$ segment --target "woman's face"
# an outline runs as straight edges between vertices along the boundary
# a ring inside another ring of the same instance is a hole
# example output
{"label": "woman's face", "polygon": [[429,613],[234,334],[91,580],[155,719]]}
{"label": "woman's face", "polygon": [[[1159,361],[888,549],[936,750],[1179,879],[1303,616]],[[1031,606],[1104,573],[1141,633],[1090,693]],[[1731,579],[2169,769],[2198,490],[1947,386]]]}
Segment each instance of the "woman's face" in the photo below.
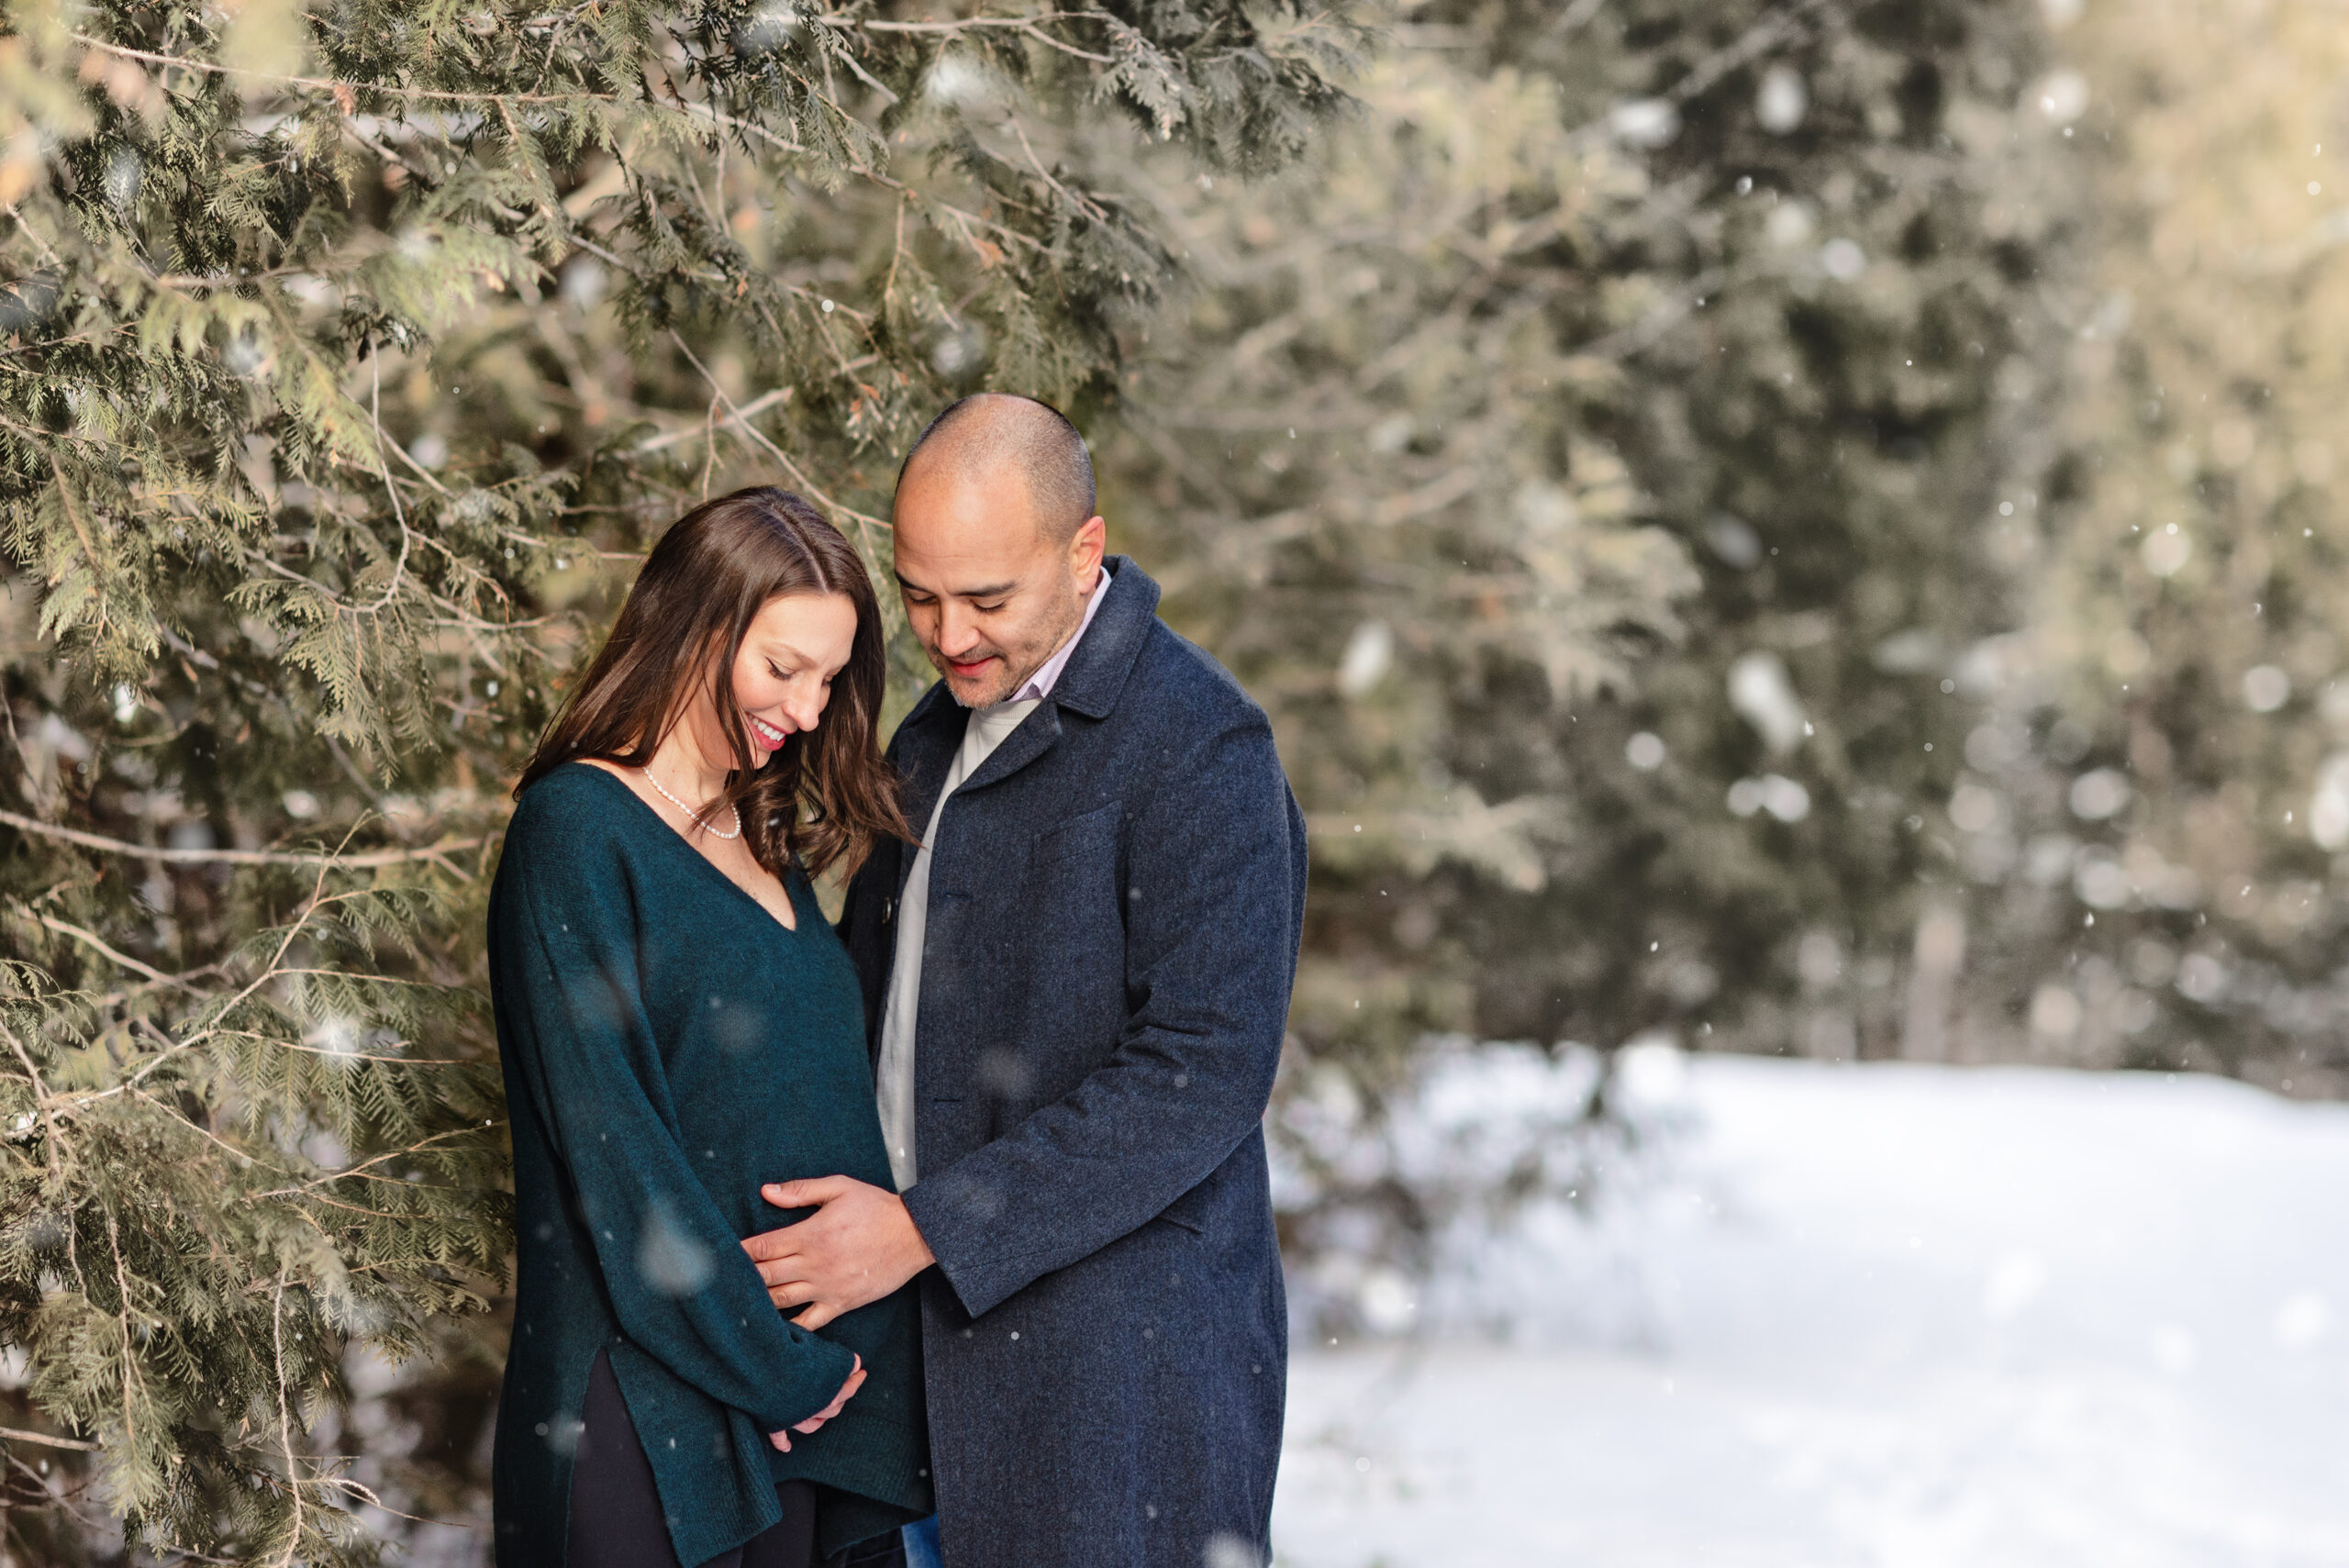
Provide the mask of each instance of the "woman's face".
{"label": "woman's face", "polygon": [[[753,618],[735,660],[729,685],[757,766],[763,766],[790,734],[814,730],[828,703],[832,682],[849,660],[858,624],[854,602],[841,594],[790,594],[769,599]],[[707,766],[718,772],[736,766],[729,740],[706,692],[696,701],[688,724]]]}

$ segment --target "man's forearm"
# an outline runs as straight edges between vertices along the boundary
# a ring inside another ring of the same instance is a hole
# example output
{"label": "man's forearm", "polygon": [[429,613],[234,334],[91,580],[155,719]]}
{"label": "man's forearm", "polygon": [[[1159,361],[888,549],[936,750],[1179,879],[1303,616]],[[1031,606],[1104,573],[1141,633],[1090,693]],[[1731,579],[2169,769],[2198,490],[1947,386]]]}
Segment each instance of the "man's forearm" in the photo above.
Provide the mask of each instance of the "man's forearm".
{"label": "man's forearm", "polygon": [[1261,1122],[1279,1051],[1279,1032],[1268,1029],[1265,1041],[1208,1049],[1205,1061],[1175,1058],[1163,1036],[1143,1051],[1137,1040],[1062,1101],[1041,1108],[1013,1130],[909,1188],[904,1198],[910,1218],[966,1310],[980,1315],[1043,1274],[1075,1262],[1141,1227],[1218,1168]]}

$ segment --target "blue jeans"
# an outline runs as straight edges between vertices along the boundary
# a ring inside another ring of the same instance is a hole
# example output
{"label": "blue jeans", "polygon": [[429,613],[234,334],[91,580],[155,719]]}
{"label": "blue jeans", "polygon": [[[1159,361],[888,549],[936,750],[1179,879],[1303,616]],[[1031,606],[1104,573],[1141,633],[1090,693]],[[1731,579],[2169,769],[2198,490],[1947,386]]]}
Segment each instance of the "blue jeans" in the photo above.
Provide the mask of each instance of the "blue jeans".
{"label": "blue jeans", "polygon": [[903,1532],[907,1568],[942,1568],[937,1516],[930,1518],[904,1528]]}

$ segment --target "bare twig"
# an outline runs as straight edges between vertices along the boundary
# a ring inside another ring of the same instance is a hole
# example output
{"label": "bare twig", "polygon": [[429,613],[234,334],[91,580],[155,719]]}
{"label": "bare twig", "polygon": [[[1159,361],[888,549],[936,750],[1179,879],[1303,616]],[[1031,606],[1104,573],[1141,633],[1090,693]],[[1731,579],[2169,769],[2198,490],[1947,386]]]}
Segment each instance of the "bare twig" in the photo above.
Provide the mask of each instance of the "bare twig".
{"label": "bare twig", "polygon": [[[44,1125],[47,1162],[53,1176],[61,1170],[67,1144],[52,1107],[50,1095],[24,1043],[4,1022],[0,1022],[0,1039],[5,1039],[24,1072],[36,1097],[36,1108]],[[79,1266],[76,1257],[75,1267],[78,1275]]]}
{"label": "bare twig", "polygon": [[714,472],[718,417],[722,399],[722,395],[714,394],[708,406],[704,426],[705,457],[699,482],[700,498],[706,502],[708,498],[711,480]]}
{"label": "bare twig", "polygon": [[826,17],[815,19],[821,25],[845,30],[936,36],[950,36],[984,29],[1003,29],[1019,32],[1059,51],[1099,63],[1114,63],[1113,57],[1086,50],[1041,31],[1041,25],[1060,21],[1114,22],[1115,18],[1101,11],[1063,11],[1030,17],[991,17],[948,20],[896,21],[851,17]]}
{"label": "bare twig", "polygon": [[96,1452],[101,1451],[101,1445],[95,1442],[4,1427],[0,1427],[0,1440],[25,1442],[71,1451]]}
{"label": "bare twig", "polygon": [[1627,360],[1653,345],[1691,313],[1698,300],[1717,295],[1736,280],[1725,268],[1709,268],[1687,282],[1637,320],[1568,350],[1575,357],[1606,360]]}
{"label": "bare twig", "polygon": [[[776,405],[790,400],[794,391],[790,386],[773,390],[727,414],[721,423],[730,425],[753,417]],[[633,454],[644,455],[704,436],[707,428],[689,428],[644,439],[632,448]],[[627,559],[640,560],[641,555],[631,555]]]}
{"label": "bare twig", "polygon": [[1038,155],[1019,118],[1015,116],[1008,117],[1008,123],[1032,167],[1048,186],[1095,222],[1108,223],[1108,215],[1091,199],[1072,191],[1048,171]]}
{"label": "bare twig", "polygon": [[472,1132],[473,1128],[446,1129],[404,1148],[386,1151],[352,1166],[323,1173],[295,1186],[254,1194],[254,1199],[315,1196],[317,1189],[332,1182],[357,1177],[375,1165],[421,1152],[444,1140]]}
{"label": "bare twig", "polygon": [[423,848],[372,851],[355,854],[210,849],[172,849],[133,843],[41,821],[0,809],[0,825],[108,853],[121,854],[161,863],[184,864],[217,863],[366,869],[418,862],[444,862],[449,853],[483,845],[487,838],[445,839]]}
{"label": "bare twig", "polygon": [[831,510],[852,518],[868,528],[890,529],[892,525],[885,520],[851,507],[818,486],[782,448],[742,417],[740,409],[729,398],[712,373],[703,363],[674,328],[669,332],[674,343],[734,417],[731,424],[777,461],[801,489]]}
{"label": "bare twig", "polygon": [[44,927],[81,941],[119,966],[133,972],[158,984],[192,990],[197,989],[183,977],[167,974],[112,947],[96,935],[82,928],[46,914],[38,914],[35,917]]}
{"label": "bare twig", "polygon": [[321,1476],[318,1485],[358,1498],[369,1507],[396,1518],[446,1528],[471,1530],[478,1527],[465,1521],[439,1519],[403,1512],[384,1503],[377,1493],[358,1481],[344,1476]]}
{"label": "bare twig", "polygon": [[118,1297],[118,1323],[123,1358],[123,1415],[126,1449],[136,1451],[135,1385],[140,1382],[131,1335],[133,1310],[129,1280],[120,1241],[118,1223],[112,1207],[105,1208],[106,1228],[113,1258]]}
{"label": "bare twig", "polygon": [[257,1161],[255,1156],[228,1143],[174,1107],[140,1089],[131,1089],[132,1097],[179,1122],[236,1160],[240,1167],[252,1165]]}
{"label": "bare twig", "polygon": [[293,1508],[284,1551],[279,1562],[288,1568],[295,1560],[300,1545],[304,1514],[301,1482],[294,1443],[284,1345],[283,1322],[284,1299],[291,1265],[282,1265],[273,1297],[272,1318],[274,1370],[276,1376],[281,1445],[286,1464],[286,1478]]}

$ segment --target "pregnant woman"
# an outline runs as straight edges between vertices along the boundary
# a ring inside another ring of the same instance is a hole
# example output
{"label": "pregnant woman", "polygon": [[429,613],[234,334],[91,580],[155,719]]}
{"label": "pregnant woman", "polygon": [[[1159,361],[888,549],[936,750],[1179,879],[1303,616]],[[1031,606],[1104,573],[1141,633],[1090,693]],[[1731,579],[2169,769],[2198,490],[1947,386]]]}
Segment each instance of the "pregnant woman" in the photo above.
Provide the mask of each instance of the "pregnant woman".
{"label": "pregnant woman", "polygon": [[801,499],[775,489],[750,489],[703,505],[680,520],[653,549],[608,638],[525,770],[489,905],[491,982],[513,1129],[518,1249],[518,1305],[494,1452],[499,1568],[798,1568],[838,1556],[894,1562],[896,1527],[930,1513],[914,1298],[903,1290],[809,1332],[779,1315],[740,1241],[773,1225],[762,1184],[840,1173],[887,1185],[856,974],[811,895],[808,876],[854,868],[878,836],[906,830],[874,734],[885,680],[884,639],[872,584],[850,544]]}

